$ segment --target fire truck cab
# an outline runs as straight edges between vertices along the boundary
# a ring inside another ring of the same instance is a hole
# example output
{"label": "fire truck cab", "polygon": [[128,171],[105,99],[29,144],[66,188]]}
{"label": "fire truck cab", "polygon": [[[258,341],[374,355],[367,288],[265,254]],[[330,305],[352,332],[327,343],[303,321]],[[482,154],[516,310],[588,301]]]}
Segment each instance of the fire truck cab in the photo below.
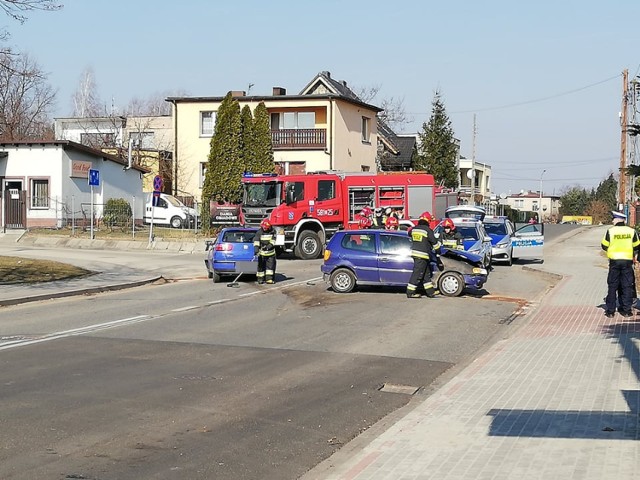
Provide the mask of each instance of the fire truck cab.
{"label": "fire truck cab", "polygon": [[301,175],[245,174],[242,180],[243,188],[242,215],[246,226],[259,226],[262,219],[269,218],[276,231],[276,245],[284,250],[293,251],[296,257],[304,259],[318,258],[322,253],[324,244],[338,229],[357,228],[359,214],[363,207],[381,208],[385,211],[390,211],[400,218],[417,218],[424,210],[433,211],[435,204],[435,189],[433,176],[429,174],[400,172],[378,174],[365,172],[361,173],[316,172]]}

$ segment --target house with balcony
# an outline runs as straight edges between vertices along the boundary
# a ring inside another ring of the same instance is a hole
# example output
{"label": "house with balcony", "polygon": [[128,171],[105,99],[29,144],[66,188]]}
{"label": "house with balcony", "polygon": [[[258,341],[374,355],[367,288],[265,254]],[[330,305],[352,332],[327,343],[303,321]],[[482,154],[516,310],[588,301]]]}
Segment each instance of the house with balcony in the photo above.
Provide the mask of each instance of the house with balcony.
{"label": "house with balcony", "polygon": [[76,117],[56,118],[54,122],[55,139],[74,142],[126,160],[133,165],[141,167],[146,171],[143,178],[143,192],[153,192],[153,178],[157,175],[162,176],[167,189],[166,193],[171,193],[171,187],[173,179],[173,126],[172,117],[168,115],[149,116],[143,115],[136,116]]}
{"label": "house with balcony", "polygon": [[472,160],[464,157],[459,157],[459,163],[460,183],[459,190],[462,201],[466,203],[470,203],[472,190],[475,198],[475,204],[481,204],[490,199],[491,195],[491,173],[492,169],[491,165]]}
{"label": "house with balcony", "polygon": [[[376,159],[378,147],[377,123],[376,116],[381,109],[360,100],[348,87],[346,82],[333,79],[328,71],[318,73],[298,94],[289,95],[283,87],[274,87],[270,96],[249,96],[243,91],[231,92],[242,108],[247,104],[253,110],[260,102],[264,103],[270,116],[271,134],[276,171],[285,174],[292,174],[323,170],[360,171],[377,171]],[[215,129],[216,113],[225,96],[212,97],[172,97],[165,99],[173,105],[173,125],[175,142],[173,154],[175,161],[174,190],[180,193],[185,192],[200,200],[210,149],[210,143]]]}

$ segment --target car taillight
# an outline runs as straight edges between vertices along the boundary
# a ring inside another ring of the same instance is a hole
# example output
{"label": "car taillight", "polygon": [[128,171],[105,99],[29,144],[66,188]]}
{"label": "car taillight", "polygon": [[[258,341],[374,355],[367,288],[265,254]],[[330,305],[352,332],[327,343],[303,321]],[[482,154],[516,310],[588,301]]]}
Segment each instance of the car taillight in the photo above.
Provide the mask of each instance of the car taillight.
{"label": "car taillight", "polygon": [[223,243],[216,245],[215,250],[218,251],[230,251],[233,249],[232,244],[228,243]]}
{"label": "car taillight", "polygon": [[330,260],[329,259],[331,255],[331,251],[327,249],[325,249],[324,254],[324,258],[323,256],[324,261]]}

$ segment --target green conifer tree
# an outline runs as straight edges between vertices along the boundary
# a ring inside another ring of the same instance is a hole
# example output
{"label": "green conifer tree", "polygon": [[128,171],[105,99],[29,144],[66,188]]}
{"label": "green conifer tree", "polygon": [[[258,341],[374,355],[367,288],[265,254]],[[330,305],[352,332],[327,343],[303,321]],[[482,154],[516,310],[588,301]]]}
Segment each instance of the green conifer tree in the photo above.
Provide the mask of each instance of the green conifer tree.
{"label": "green conifer tree", "polygon": [[241,138],[241,121],[239,104],[229,92],[225,97],[220,106],[217,113],[214,134],[211,140],[211,147],[202,192],[202,219],[210,219],[210,200],[238,203],[241,198],[241,179],[244,168],[240,152]]}
{"label": "green conifer tree", "polygon": [[256,107],[254,111],[253,130],[253,143],[252,147],[253,155],[253,161],[251,170],[256,173],[271,173],[275,171],[274,159],[268,109],[262,101]]}
{"label": "green conifer tree", "polygon": [[432,105],[432,113],[428,122],[423,123],[422,130],[419,134],[420,144],[414,168],[418,170],[423,170],[433,175],[437,183],[441,183],[448,188],[457,188],[459,184],[457,165],[457,158],[458,150],[452,127],[442,100],[440,92],[436,90]]}
{"label": "green conifer tree", "polygon": [[248,104],[241,109],[241,137],[240,152],[245,171],[251,171],[251,166],[253,165],[255,156],[254,152],[254,148],[253,119],[251,109]]}

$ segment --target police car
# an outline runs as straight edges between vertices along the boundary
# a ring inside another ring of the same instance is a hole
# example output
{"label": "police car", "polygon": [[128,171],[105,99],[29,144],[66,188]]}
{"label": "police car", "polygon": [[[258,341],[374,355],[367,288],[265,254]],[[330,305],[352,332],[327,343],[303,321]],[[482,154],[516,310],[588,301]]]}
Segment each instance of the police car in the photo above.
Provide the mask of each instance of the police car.
{"label": "police car", "polygon": [[[448,208],[445,212],[445,217],[451,219],[456,227],[456,231],[462,235],[464,250],[479,255],[484,259],[483,263],[485,267],[490,267],[492,260],[492,247],[491,238],[487,233],[481,220],[485,215],[484,209],[480,207],[468,206],[454,206]],[[442,221],[434,230],[439,237],[443,230]]]}
{"label": "police car", "polygon": [[455,224],[466,219],[480,221],[491,240],[491,262],[504,262],[511,266],[516,259],[536,259],[543,260],[544,234],[544,224],[527,224],[517,229],[511,221],[505,216],[494,216],[486,215],[485,208],[467,205],[460,205],[447,208],[445,214],[448,218],[452,218]]}

